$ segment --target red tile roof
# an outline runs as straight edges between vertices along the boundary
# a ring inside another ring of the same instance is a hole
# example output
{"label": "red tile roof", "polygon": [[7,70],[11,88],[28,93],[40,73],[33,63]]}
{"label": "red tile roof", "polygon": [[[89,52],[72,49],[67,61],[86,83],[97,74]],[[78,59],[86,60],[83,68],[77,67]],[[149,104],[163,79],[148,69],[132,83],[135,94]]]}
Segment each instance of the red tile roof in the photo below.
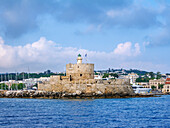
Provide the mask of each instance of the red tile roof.
{"label": "red tile roof", "polygon": [[170,78],[167,78],[166,81],[170,81]]}
{"label": "red tile roof", "polygon": [[165,82],[165,84],[170,84],[170,82]]}

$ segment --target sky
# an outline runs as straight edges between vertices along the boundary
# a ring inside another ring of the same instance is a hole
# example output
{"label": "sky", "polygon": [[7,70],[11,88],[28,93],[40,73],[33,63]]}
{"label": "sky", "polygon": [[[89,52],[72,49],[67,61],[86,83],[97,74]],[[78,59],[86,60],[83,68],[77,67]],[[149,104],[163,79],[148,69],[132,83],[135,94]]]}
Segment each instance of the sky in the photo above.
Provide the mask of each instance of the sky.
{"label": "sky", "polygon": [[[95,63],[95,70],[101,70],[111,68],[115,69],[119,68],[128,69],[136,69],[156,72],[160,71],[162,73],[170,73],[170,23],[170,0],[91,0],[0,0],[0,73],[11,72],[27,72],[29,67],[30,72],[42,72],[45,70],[49,69],[54,72],[65,71],[65,67],[67,63],[76,63],[76,58],[79,53],[82,55],[84,63]],[[87,54],[87,58],[85,58],[85,54]]]}

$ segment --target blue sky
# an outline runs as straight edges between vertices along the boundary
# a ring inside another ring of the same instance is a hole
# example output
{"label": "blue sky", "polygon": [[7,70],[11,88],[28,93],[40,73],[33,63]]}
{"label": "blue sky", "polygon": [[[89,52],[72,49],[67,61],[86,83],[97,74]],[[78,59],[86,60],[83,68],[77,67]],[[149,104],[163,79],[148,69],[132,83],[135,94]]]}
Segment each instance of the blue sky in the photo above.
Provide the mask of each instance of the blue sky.
{"label": "blue sky", "polygon": [[130,68],[157,72],[158,71],[165,73],[170,72],[169,68],[170,64],[169,54],[170,46],[170,0],[101,0],[44,0],[1,0],[0,3],[0,72],[27,71],[28,66],[32,72],[36,72],[43,71],[50,68],[53,71],[61,71],[65,70],[65,64],[70,62],[72,63],[76,63],[76,58],[79,53],[83,56],[87,53],[87,62],[95,64],[95,69],[121,68],[130,69]]}

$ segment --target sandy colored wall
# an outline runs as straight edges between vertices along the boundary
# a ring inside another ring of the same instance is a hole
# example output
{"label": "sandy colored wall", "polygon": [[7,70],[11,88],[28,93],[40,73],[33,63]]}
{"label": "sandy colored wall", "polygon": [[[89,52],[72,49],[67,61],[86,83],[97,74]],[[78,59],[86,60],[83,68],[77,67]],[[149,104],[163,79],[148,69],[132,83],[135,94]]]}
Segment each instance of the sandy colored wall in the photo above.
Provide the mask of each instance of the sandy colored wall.
{"label": "sandy colored wall", "polygon": [[90,63],[86,64],[80,64],[82,63],[78,64],[70,64],[72,63],[66,65],[66,74],[67,76],[71,76],[72,81],[73,80],[84,79],[94,79],[94,64],[88,64]]}
{"label": "sandy colored wall", "polygon": [[56,82],[53,80],[49,82],[43,83],[39,83],[38,85],[38,89],[44,91],[62,92],[71,93],[81,94],[83,93],[87,94],[88,93],[94,93],[98,94],[99,93],[104,94],[108,94],[125,93],[132,94],[133,92],[132,88],[128,79],[118,79],[105,81],[101,80],[96,80],[92,79],[87,81],[83,80],[82,80],[66,83],[62,83],[62,80],[57,82]]}

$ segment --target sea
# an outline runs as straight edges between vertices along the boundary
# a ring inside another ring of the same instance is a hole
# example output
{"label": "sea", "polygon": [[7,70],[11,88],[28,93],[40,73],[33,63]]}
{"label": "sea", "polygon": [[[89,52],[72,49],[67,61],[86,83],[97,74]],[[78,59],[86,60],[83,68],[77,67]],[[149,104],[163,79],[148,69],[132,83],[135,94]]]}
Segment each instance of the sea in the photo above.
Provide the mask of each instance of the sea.
{"label": "sea", "polygon": [[11,98],[0,98],[0,128],[13,128],[17,127],[28,128],[46,127],[81,128],[110,128],[114,127],[119,128],[170,128],[170,95],[164,95],[160,97],[138,98],[126,98],[104,99],[64,99],[33,99]]}

